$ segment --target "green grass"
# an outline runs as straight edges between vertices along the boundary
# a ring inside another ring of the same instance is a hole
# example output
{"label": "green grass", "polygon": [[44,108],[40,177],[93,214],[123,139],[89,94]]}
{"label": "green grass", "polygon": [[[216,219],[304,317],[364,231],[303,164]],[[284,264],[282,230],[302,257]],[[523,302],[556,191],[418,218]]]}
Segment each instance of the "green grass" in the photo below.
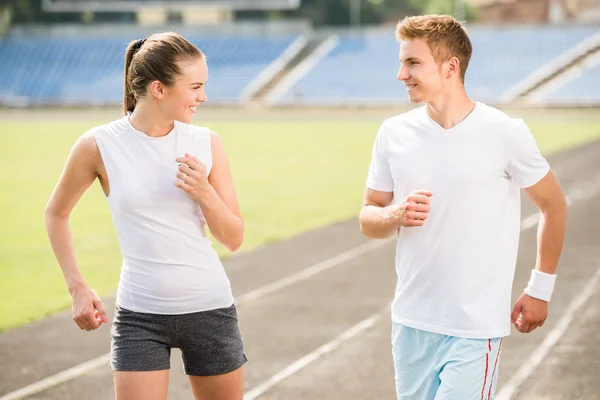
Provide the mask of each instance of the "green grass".
{"label": "green grass", "polygon": [[[223,137],[230,158],[236,187],[246,224],[244,251],[305,231],[356,215],[359,210],[373,142],[379,123],[364,121],[325,122],[313,121],[261,122],[216,122],[209,125]],[[0,331],[21,325],[70,306],[70,300],[59,268],[50,249],[43,224],[44,206],[61,171],[73,141],[93,123],[67,123],[0,122],[0,288]],[[102,295],[113,293],[118,281],[121,259],[110,212],[98,184],[94,184],[74,210],[71,221],[78,261],[88,283]],[[543,153],[548,154],[600,136],[600,122],[535,123],[529,124]],[[224,257],[228,252],[216,243],[217,251]]]}

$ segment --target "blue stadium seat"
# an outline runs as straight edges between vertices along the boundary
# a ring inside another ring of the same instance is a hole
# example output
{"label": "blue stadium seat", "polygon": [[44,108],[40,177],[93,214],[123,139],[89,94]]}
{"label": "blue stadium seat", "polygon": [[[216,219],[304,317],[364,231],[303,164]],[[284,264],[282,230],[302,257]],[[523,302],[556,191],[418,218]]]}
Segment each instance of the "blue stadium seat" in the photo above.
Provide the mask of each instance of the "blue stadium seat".
{"label": "blue stadium seat", "polygon": [[471,96],[481,101],[490,102],[498,101],[503,93],[546,63],[562,54],[570,48],[600,30],[598,26],[532,26],[530,27],[479,28],[468,29],[473,43],[474,53],[467,74],[465,85]]}
{"label": "blue stadium seat", "polygon": [[[8,37],[0,40],[0,98],[7,102],[20,100],[35,104],[56,102],[83,104],[118,104],[122,101],[124,52],[130,38],[122,37],[97,38],[45,37]],[[209,81],[206,87],[210,102],[237,102],[242,92],[263,69],[278,57],[294,41],[295,35],[271,37],[247,36],[189,37],[206,55],[209,67]]]}
{"label": "blue stadium seat", "polygon": [[598,64],[582,71],[581,75],[572,80],[567,82],[561,87],[546,96],[543,100],[545,103],[564,104],[596,104],[600,103],[600,64]]}
{"label": "blue stadium seat", "polygon": [[329,53],[305,76],[286,93],[278,103],[282,104],[296,103],[319,104],[329,104],[409,101],[404,86],[396,80],[399,65],[398,56],[398,44],[394,39],[393,30],[384,35],[380,33],[347,35],[341,36],[338,45]]}
{"label": "blue stadium seat", "polygon": [[[399,44],[395,41],[393,27],[388,30],[342,35],[337,46],[320,61],[311,71],[288,90],[276,103],[289,104],[390,103],[406,103],[408,99],[404,85],[396,80],[399,65],[398,58]],[[477,100],[493,103],[498,102],[504,92],[544,64],[599,30],[598,26],[524,26],[499,28],[474,26],[468,29],[474,48],[474,52],[467,73],[465,85],[469,94]]]}

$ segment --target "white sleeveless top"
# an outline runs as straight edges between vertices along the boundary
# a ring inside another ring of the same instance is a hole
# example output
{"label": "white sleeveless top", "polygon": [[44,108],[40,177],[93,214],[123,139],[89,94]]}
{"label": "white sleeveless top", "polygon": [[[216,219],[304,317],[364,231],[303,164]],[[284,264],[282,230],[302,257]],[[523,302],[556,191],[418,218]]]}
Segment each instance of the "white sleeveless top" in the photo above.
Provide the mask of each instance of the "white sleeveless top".
{"label": "white sleeveless top", "polygon": [[182,314],[227,307],[234,303],[228,278],[210,240],[205,233],[206,221],[199,205],[184,191],[174,185],[179,164],[174,160],[186,153],[196,156],[206,165],[208,175],[212,165],[210,129],[176,122],[172,131],[163,137],[151,137],[135,129],[126,117],[92,129],[108,176],[110,191],[108,200],[123,256],[123,261],[116,302],[118,306],[133,311],[160,314]]}

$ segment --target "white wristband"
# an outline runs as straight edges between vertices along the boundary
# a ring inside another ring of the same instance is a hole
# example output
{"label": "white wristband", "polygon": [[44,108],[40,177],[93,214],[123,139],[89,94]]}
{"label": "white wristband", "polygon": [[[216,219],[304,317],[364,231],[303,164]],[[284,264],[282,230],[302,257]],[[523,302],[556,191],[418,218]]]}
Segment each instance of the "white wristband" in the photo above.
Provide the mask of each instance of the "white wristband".
{"label": "white wristband", "polygon": [[525,289],[525,293],[531,297],[548,302],[550,301],[553,292],[557,274],[549,274],[533,269],[531,275],[528,285]]}

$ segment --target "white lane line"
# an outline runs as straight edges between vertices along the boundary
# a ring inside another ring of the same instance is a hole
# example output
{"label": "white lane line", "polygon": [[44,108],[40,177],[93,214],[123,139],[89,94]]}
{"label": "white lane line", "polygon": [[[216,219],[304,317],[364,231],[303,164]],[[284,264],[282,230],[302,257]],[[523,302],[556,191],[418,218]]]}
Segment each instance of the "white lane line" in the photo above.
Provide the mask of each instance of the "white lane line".
{"label": "white lane line", "polygon": [[[370,241],[362,245],[314,265],[304,270],[258,289],[247,293],[236,298],[236,304],[241,304],[252,301],[311,277],[319,273],[350,260],[393,241],[393,237],[385,240]],[[0,397],[0,400],[17,400],[46,390],[52,387],[83,375],[109,361],[110,353],[104,355],[71,368]],[[567,201],[570,205],[576,200],[584,199],[593,195],[600,189],[600,176],[597,176],[593,184],[584,188],[577,188],[567,197]],[[539,213],[527,217],[521,221],[521,231],[536,225],[539,219]]]}
{"label": "white lane line", "polygon": [[[367,318],[327,343],[323,345],[316,350],[298,359],[279,372],[271,376],[270,378],[256,386],[244,394],[244,400],[254,400],[268,391],[281,382],[320,358],[336,349],[344,342],[370,327],[382,316],[381,311]],[[525,230],[534,226],[539,222],[539,214],[537,213],[529,216],[521,221],[521,230]],[[389,305],[385,310],[389,312]]]}
{"label": "white lane line", "polygon": [[521,221],[521,231],[523,231],[533,227],[537,225],[539,221],[540,215],[541,214],[537,213],[528,216]]}
{"label": "white lane line", "polygon": [[[255,400],[266,392],[285,379],[332,351],[344,342],[369,327],[373,325],[376,320],[382,316],[380,312],[369,317],[332,340],[311,353],[293,362],[288,366],[265,381],[261,383],[244,394],[244,400]],[[521,222],[521,231],[526,230],[536,225],[539,220],[539,213],[535,213],[525,218]],[[354,332],[357,328],[371,319],[374,319],[370,325],[355,332],[352,336],[348,337],[348,332]],[[322,350],[327,348],[327,351]],[[389,306],[386,310],[389,310]]]}
{"label": "white lane line", "polygon": [[[236,306],[253,301],[309,278],[327,270],[340,265],[391,242],[394,237],[383,240],[371,241],[311,266],[303,270],[274,282],[270,284],[237,297],[235,300]],[[110,358],[110,354],[105,354],[99,357],[75,366],[59,373],[0,397],[0,400],[17,400],[49,389],[60,384],[76,378],[85,374],[107,363]]]}
{"label": "white lane line", "polygon": [[501,391],[495,396],[496,400],[511,400],[518,392],[521,386],[530,376],[544,359],[570,326],[574,318],[580,311],[595,291],[600,280],[600,266],[596,273],[583,290],[572,302],[561,318],[547,335],[544,340],[529,357],[525,363],[510,377],[509,381],[502,386]]}
{"label": "white lane line", "polygon": [[358,335],[364,331],[370,328],[381,318],[389,313],[391,305],[387,305],[384,310],[376,313],[361,321],[332,340],[326,343],[310,353],[298,359],[279,372],[255,387],[244,394],[244,400],[254,400],[287,378],[301,370],[315,361],[333,351],[346,341]]}
{"label": "white lane line", "polygon": [[[275,374],[265,381],[257,386],[253,388],[244,395],[244,400],[252,400],[256,399],[282,381],[338,347],[345,341],[349,339],[347,336],[348,332],[352,331],[357,327],[373,318],[380,314],[375,314],[342,334],[313,352],[297,360],[281,371]],[[591,185],[587,186],[585,190],[579,189],[573,190],[571,195],[567,197],[567,204],[571,204],[576,200],[580,200],[595,195],[600,189],[600,175],[598,175]],[[521,221],[521,231],[524,231],[537,225],[539,221],[540,212],[528,216]],[[367,329],[366,327],[355,333],[351,337]],[[329,349],[334,343],[334,348]],[[322,351],[324,347],[328,351]],[[502,399],[498,398],[498,400],[508,400]]]}
{"label": "white lane line", "polygon": [[247,302],[255,300],[309,278],[322,272],[358,257],[368,252],[376,249],[392,241],[394,237],[383,240],[371,241],[345,252],[324,261],[318,263],[308,268],[281,279],[270,284],[240,296],[235,300],[237,306]]}
{"label": "white lane line", "polygon": [[106,354],[83,363],[54,375],[46,378],[13,392],[7,394],[1,397],[0,400],[17,400],[43,391],[78,377],[87,372],[104,365],[108,365],[110,358],[110,354]]}
{"label": "white lane line", "polygon": [[[600,174],[595,179],[589,182],[589,186],[585,187],[579,187],[574,189],[567,195],[565,195],[566,202],[568,206],[572,205],[574,202],[588,198],[592,197],[600,192]],[[537,225],[539,221],[540,217],[540,213],[536,213],[528,216],[521,221],[521,231],[528,229]]]}
{"label": "white lane line", "polygon": [[[542,362],[566,331],[574,317],[593,294],[600,279],[600,266],[596,273],[588,283],[583,290],[571,303],[560,319],[538,347],[533,351],[527,360],[509,379],[501,388],[500,392],[495,396],[496,400],[510,400],[515,397],[523,383],[528,379],[538,366]],[[566,197],[567,204],[570,205],[577,201],[592,197],[600,192],[600,174],[595,179],[587,185],[581,186],[571,191]]]}

